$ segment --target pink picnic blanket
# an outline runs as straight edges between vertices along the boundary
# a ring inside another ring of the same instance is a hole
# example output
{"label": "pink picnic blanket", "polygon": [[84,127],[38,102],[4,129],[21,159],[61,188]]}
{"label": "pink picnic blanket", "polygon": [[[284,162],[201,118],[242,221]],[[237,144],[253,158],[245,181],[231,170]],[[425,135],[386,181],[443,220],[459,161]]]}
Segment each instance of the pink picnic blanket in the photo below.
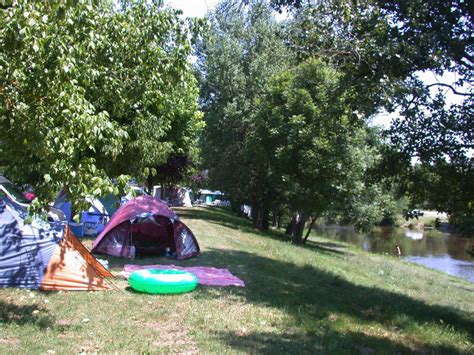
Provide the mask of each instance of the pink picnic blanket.
{"label": "pink picnic blanket", "polygon": [[172,265],[142,265],[126,264],[124,269],[120,274],[128,279],[128,278],[133,271],[144,269],[158,269],[162,270],[175,269],[181,270],[193,273],[197,278],[199,284],[210,286],[232,286],[245,287],[245,283],[240,279],[232,274],[228,269],[222,269],[211,267],[202,267],[198,266],[194,267],[183,267]]}

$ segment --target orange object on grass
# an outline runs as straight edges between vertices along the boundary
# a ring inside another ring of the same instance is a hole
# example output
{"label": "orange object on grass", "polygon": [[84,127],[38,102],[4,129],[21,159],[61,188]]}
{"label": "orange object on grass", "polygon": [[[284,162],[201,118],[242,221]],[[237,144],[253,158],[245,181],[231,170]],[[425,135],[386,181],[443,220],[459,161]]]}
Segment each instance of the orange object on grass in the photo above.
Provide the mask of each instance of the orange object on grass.
{"label": "orange object on grass", "polygon": [[111,288],[104,278],[114,276],[98,262],[75,236],[71,231],[69,227],[66,227],[65,234],[62,240],[53,255],[46,269],[40,288],[42,290],[106,290]]}

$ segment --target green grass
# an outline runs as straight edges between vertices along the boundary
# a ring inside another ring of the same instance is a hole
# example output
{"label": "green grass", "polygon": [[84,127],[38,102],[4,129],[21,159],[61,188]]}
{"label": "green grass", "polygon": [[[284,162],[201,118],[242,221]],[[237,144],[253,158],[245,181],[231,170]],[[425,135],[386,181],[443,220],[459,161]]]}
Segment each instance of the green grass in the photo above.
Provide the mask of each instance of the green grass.
{"label": "green grass", "polygon": [[[314,237],[306,247],[295,247],[277,233],[261,234],[252,229],[249,222],[218,208],[177,209],[178,214],[197,236],[202,250],[202,256],[180,262],[162,258],[136,259],[134,263],[173,263],[185,266],[195,265],[224,267],[245,281],[246,288],[229,287],[221,288],[200,286],[193,292],[181,295],[156,296],[131,292],[125,280],[115,280],[118,291],[102,292],[64,292],[46,293],[16,289],[0,289],[0,353],[71,353],[86,352],[155,353],[159,352],[196,353],[316,353],[403,353],[415,351],[433,353],[472,353],[474,349],[474,284],[391,257],[369,254],[345,244]],[[119,272],[128,260],[109,258],[113,272]]]}

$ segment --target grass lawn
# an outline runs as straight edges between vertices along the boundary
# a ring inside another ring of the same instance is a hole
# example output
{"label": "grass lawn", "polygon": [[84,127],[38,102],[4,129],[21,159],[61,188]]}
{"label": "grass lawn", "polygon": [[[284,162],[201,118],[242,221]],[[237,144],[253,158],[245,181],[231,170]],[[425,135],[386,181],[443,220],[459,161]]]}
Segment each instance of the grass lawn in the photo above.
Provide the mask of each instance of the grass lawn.
{"label": "grass lawn", "polygon": [[[293,246],[282,236],[274,233],[260,234],[252,229],[249,222],[218,208],[176,209],[182,220],[196,233],[203,255],[183,262],[162,258],[134,259],[137,264],[172,263],[184,266],[205,266],[224,267],[245,281],[246,288],[229,287],[219,288],[200,286],[193,292],[181,295],[158,296],[130,292],[126,280],[113,280],[119,290],[106,292],[62,292],[48,293],[17,289],[0,289],[0,353],[71,353],[86,352],[155,353],[159,352],[194,353],[250,352],[255,353],[405,353],[414,351],[445,354],[474,353],[474,284],[388,256],[372,255],[345,244],[314,237],[305,248]],[[113,272],[118,273],[129,260],[108,258]],[[86,240],[85,245],[90,246],[92,240]]]}

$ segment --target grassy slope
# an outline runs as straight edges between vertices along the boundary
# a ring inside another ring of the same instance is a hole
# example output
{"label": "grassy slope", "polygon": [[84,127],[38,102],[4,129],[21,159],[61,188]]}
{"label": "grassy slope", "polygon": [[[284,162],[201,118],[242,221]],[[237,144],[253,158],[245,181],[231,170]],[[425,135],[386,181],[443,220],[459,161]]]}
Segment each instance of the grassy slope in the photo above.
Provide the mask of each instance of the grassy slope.
{"label": "grassy slope", "polygon": [[[126,281],[114,281],[121,291],[105,292],[70,292],[46,293],[15,289],[0,289],[0,353],[33,353],[52,351],[59,353],[86,352],[257,352],[261,353],[370,352],[385,353],[419,351],[442,353],[466,353],[474,351],[474,284],[386,256],[371,255],[348,246],[317,238],[304,248],[293,246],[277,235],[262,235],[251,229],[249,223],[220,209],[178,209],[182,218],[195,233],[202,248],[202,256],[178,263],[181,265],[204,265],[227,268],[246,282],[246,287],[215,288],[199,286],[196,291],[184,295],[156,296],[129,292]],[[113,272],[119,272],[127,261],[109,258]],[[172,263],[167,259],[136,259],[135,263]]]}

